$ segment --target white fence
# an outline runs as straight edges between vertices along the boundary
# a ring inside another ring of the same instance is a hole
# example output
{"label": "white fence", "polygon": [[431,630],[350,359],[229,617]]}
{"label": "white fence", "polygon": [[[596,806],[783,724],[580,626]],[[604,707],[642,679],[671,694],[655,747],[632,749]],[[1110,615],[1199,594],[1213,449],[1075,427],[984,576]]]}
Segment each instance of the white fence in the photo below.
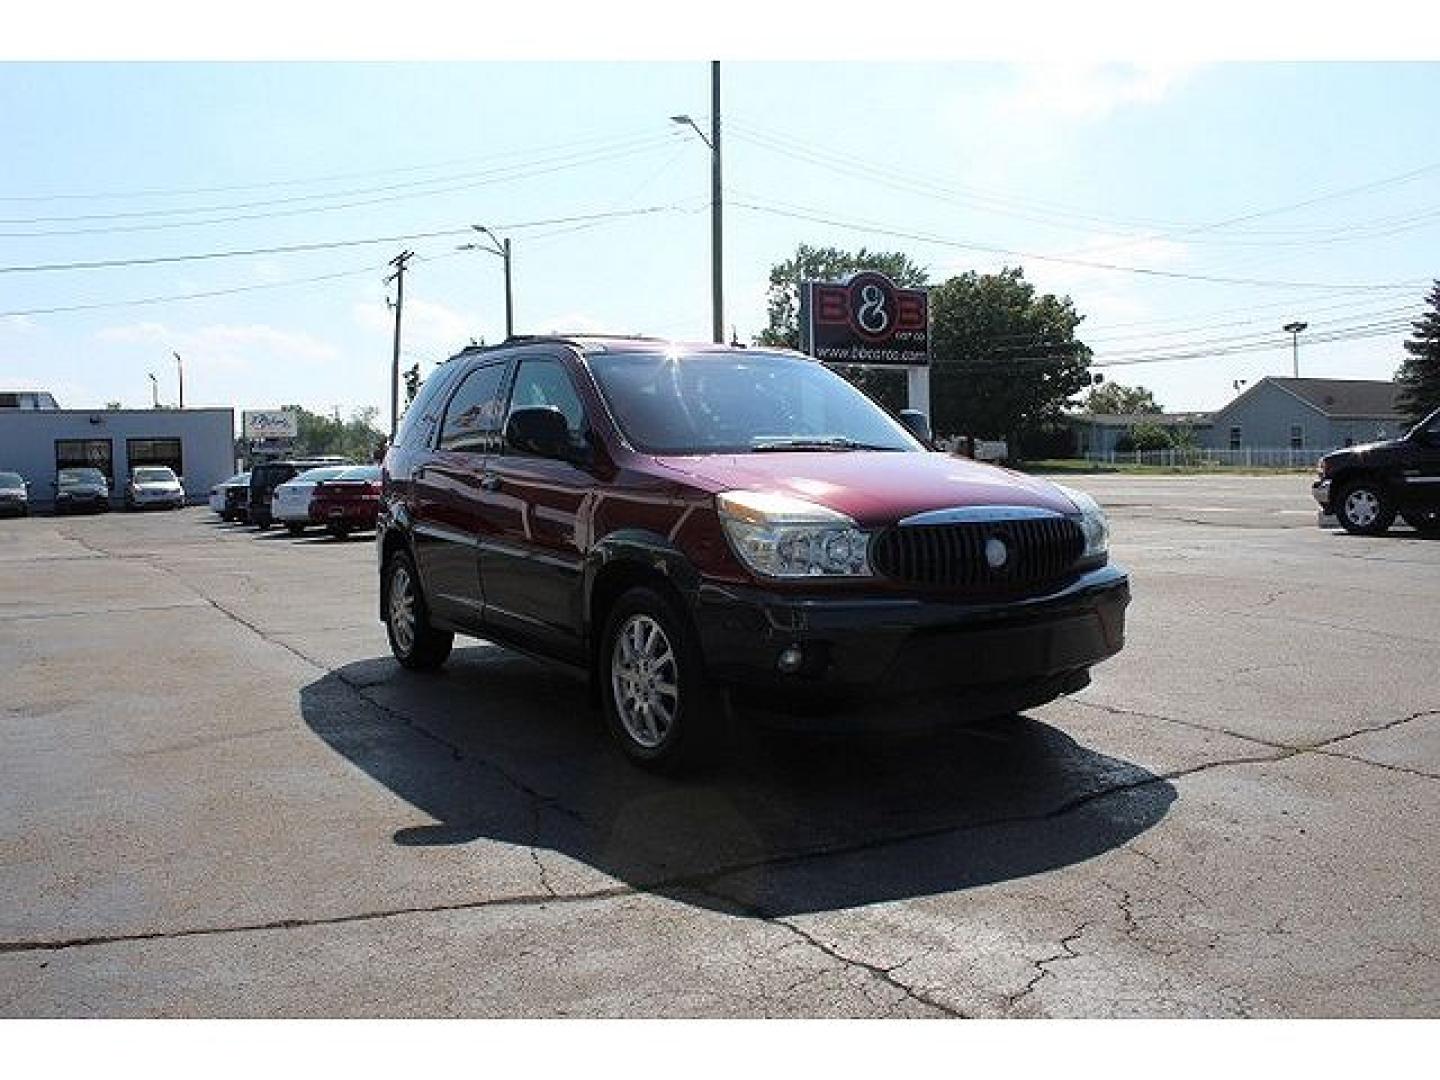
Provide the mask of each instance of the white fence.
{"label": "white fence", "polygon": [[1171,467],[1252,468],[1271,468],[1302,469],[1314,467],[1323,452],[1316,449],[1266,448],[1216,449],[1198,447],[1174,447],[1159,450],[1090,452],[1084,456],[1087,461],[1106,464],[1136,464]]}

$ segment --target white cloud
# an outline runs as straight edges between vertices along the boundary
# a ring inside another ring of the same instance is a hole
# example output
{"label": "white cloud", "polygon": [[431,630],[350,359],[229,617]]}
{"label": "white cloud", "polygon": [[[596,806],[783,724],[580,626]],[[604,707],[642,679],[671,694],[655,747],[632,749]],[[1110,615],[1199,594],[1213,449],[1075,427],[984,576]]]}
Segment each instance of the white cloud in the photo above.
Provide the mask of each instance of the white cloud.
{"label": "white cloud", "polygon": [[1000,97],[999,103],[1006,111],[1049,114],[1072,119],[1101,119],[1119,108],[1132,105],[1154,105],[1164,100],[1194,72],[1194,65],[1170,64],[1062,64],[1025,65],[1018,69],[1016,83]]}
{"label": "white cloud", "polygon": [[[422,353],[448,357],[468,344],[473,337],[493,343],[504,338],[501,328],[488,325],[472,315],[423,298],[406,298],[402,321],[402,347]],[[352,309],[357,324],[374,335],[390,339],[394,330],[394,313],[383,300],[378,299],[356,303]]]}
{"label": "white cloud", "polygon": [[210,370],[252,370],[258,361],[264,361],[268,370],[275,370],[273,362],[314,364],[329,362],[340,355],[335,345],[303,332],[287,331],[264,324],[233,325],[217,324],[190,330],[177,329],[155,321],[102,328],[94,334],[98,341],[113,344],[143,344],[181,353],[187,365]]}

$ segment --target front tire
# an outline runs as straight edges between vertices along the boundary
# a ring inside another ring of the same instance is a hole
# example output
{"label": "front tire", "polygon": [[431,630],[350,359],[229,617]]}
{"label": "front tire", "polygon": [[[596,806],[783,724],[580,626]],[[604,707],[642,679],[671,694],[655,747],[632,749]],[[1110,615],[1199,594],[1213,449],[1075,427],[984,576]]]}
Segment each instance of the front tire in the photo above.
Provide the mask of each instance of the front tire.
{"label": "front tire", "polygon": [[1350,483],[1341,491],[1336,503],[1336,517],[1346,531],[1357,535],[1380,535],[1386,532],[1394,520],[1396,512],[1383,488],[1377,481],[1366,478]]}
{"label": "front tire", "polygon": [[606,621],[599,648],[598,675],[607,729],[620,750],[634,763],[653,770],[667,772],[698,766],[715,751],[720,725],[720,711],[704,671],[696,636],[683,612],[670,598],[650,588],[637,586],[619,597]]}
{"label": "front tire", "polygon": [[408,553],[401,551],[393,554],[385,565],[384,620],[392,653],[400,664],[410,670],[425,671],[438,669],[448,657],[453,647],[454,633],[435,629],[431,625],[416,569]]}

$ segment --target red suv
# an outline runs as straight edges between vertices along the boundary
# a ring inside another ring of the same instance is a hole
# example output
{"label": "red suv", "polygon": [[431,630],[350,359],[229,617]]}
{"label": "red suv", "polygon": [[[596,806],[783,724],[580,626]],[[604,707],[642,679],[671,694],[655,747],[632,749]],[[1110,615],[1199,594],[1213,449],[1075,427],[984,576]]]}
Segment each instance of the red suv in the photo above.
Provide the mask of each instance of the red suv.
{"label": "red suv", "polygon": [[725,690],[740,690],[772,714],[813,714],[815,702],[851,706],[822,715],[826,723],[864,712],[900,727],[913,705],[939,701],[951,715],[1002,714],[1036,706],[1088,685],[1090,667],[1122,649],[1127,575],[1109,562],[1104,512],[1086,495],[1031,477],[931,451],[854,386],[800,353],[636,339],[515,338],[498,347],[466,349],[436,370],[412,404],[385,459],[377,537],[381,613],[395,657],[409,669],[434,669],[446,660],[456,632],[483,637],[559,663],[588,677],[618,746],[637,763],[665,768],[701,757],[718,732]]}

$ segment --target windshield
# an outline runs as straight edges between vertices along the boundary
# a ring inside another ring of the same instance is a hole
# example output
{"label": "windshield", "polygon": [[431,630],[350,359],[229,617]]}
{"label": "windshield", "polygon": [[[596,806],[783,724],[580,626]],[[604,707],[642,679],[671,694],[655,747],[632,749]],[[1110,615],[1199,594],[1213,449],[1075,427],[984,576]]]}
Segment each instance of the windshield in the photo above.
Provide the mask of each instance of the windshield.
{"label": "windshield", "polygon": [[1421,432],[1427,432],[1433,435],[1440,434],[1440,409],[1437,409],[1413,428],[1407,437],[1414,438],[1419,436]]}
{"label": "windshield", "polygon": [[827,449],[922,450],[921,445],[862,392],[819,363],[794,356],[745,352],[673,354],[643,353],[590,354],[588,362],[611,409],[630,443],[645,452],[685,454]]}
{"label": "windshield", "polygon": [[176,481],[176,477],[172,470],[167,467],[143,467],[133,470],[133,479],[137,484],[152,483],[171,483]]}
{"label": "windshield", "polygon": [[58,475],[58,483],[62,485],[73,484],[100,484],[105,482],[104,476],[98,469],[88,468],[78,468],[76,469],[61,469]]}
{"label": "windshield", "polygon": [[22,477],[18,474],[10,472],[0,472],[0,489],[8,490],[13,489],[23,489],[25,485]]}
{"label": "windshield", "polygon": [[349,468],[340,473],[337,479],[348,481],[379,481],[381,477],[381,466],[372,465],[370,466],[361,466]]}

